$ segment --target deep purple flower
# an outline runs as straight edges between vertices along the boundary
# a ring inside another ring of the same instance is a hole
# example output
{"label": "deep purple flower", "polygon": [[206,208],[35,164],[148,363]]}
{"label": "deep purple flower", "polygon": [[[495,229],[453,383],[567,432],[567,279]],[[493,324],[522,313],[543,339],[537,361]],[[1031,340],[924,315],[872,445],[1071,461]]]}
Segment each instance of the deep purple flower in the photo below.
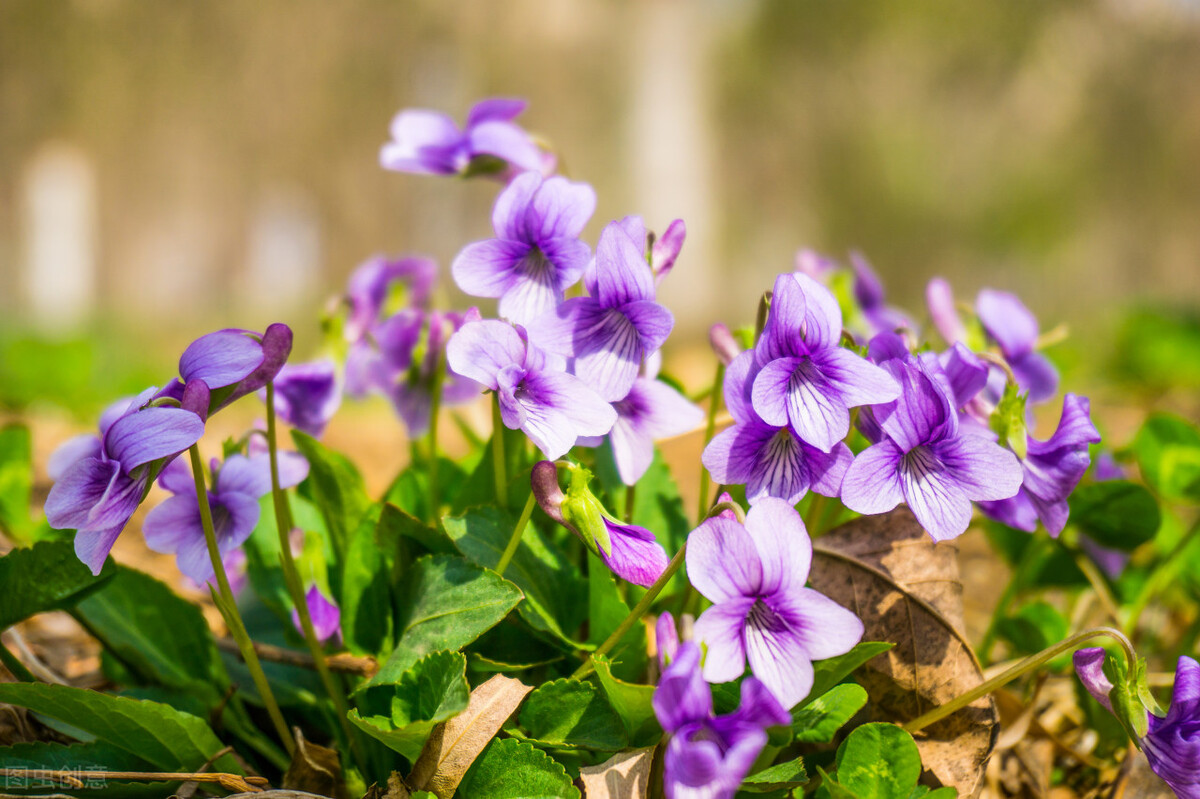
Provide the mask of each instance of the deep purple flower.
{"label": "deep purple flower", "polygon": [[[395,259],[375,255],[356,269],[348,281],[346,301],[350,309],[342,332],[349,342],[358,342],[391,311],[409,307],[425,307],[429,300],[436,280],[438,268],[436,262],[426,257],[406,257]],[[395,307],[392,307],[392,294],[402,290],[403,296],[395,300]]]}
{"label": "deep purple flower", "polygon": [[[322,435],[326,426],[340,405],[342,393],[338,382],[336,364],[331,360],[325,359],[307,363],[285,365],[274,378],[274,399],[275,411],[284,422],[316,438]],[[266,401],[265,389],[260,392],[260,397]]]}
{"label": "deep purple flower", "polygon": [[578,281],[587,266],[591,254],[589,246],[578,238],[595,210],[596,196],[588,184],[570,182],[561,177],[545,179],[532,171],[519,176],[501,192],[493,208],[492,221],[496,238],[470,244],[459,253],[452,265],[452,274],[459,287],[471,296],[499,298],[499,315],[515,323],[526,325],[562,302],[565,289]]}
{"label": "deep purple flower", "polygon": [[204,383],[192,383],[184,391],[185,407],[155,406],[145,407],[159,392],[153,388],[126,402],[123,408],[112,406],[101,416],[101,436],[78,437],[65,443],[51,458],[51,474],[56,481],[47,498],[45,508],[48,524],[55,529],[76,529],[75,550],[78,557],[94,574],[98,574],[115,541],[144,498],[155,473],[181,452],[197,442],[205,431],[201,413],[207,412],[209,397]]}
{"label": "deep purple flower", "polygon": [[240,329],[224,329],[203,336],[191,343],[180,358],[179,371],[183,382],[176,381],[164,391],[182,390],[182,385],[201,379],[211,391],[209,415],[244,396],[258,391],[274,378],[286,362],[292,348],[292,331],[286,324],[274,323],[261,333]]}
{"label": "deep purple flower", "polygon": [[906,362],[893,358],[882,365],[903,386],[901,398],[870,409],[881,439],[858,455],[845,474],[842,486],[842,500],[849,509],[866,514],[885,513],[904,501],[935,540],[945,540],[962,534],[970,524],[972,500],[999,500],[1014,496],[1020,487],[1022,471],[1015,455],[984,437],[960,431],[958,420],[945,380],[932,374],[929,365],[916,360]]}
{"label": "deep purple flower", "polygon": [[887,304],[882,282],[867,260],[859,252],[851,252],[850,257],[854,272],[854,295],[873,332],[893,331],[902,328],[913,329],[915,326],[911,318],[901,310]]}
{"label": "deep purple flower", "polygon": [[754,410],[763,421],[772,426],[789,426],[799,438],[829,453],[849,431],[849,409],[856,406],[887,402],[895,399],[900,392],[895,380],[877,366],[839,346],[842,330],[841,310],[829,290],[805,274],[783,274],[776,279],[769,316],[763,335],[755,349],[755,364],[758,370],[753,379],[752,402]]}
{"label": "deep purple flower", "polygon": [[701,676],[700,664],[701,650],[693,641],[683,643],[663,673],[652,699],[654,710],[663,729],[671,736],[664,757],[664,786],[667,799],[731,799],[767,742],[766,727],[791,724],[791,717],[760,680],[749,676],[741,684],[741,702],[736,712],[714,717],[711,691]]}
{"label": "deep purple flower", "polygon": [[606,435],[616,421],[616,413],[607,402],[578,378],[555,368],[545,354],[527,341],[523,330],[496,320],[484,320],[467,323],[451,337],[447,347],[448,366],[459,374],[476,381],[497,393],[504,425],[510,429],[521,429],[542,451],[547,459],[556,459],[565,454],[580,436]]}
{"label": "deep purple flower", "polygon": [[[313,626],[315,635],[318,641],[323,644],[332,639],[341,637],[340,608],[332,599],[326,597],[317,585],[313,584],[306,593],[305,599]],[[296,629],[303,634],[303,630],[298,610],[292,609],[292,620]]]}
{"label": "deep purple flower", "polygon": [[532,340],[545,350],[574,359],[574,373],[610,401],[620,400],[629,392],[647,355],[659,349],[671,331],[674,321],[670,311],[654,301],[655,293],[653,274],[643,254],[644,245],[631,238],[622,223],[612,222],[603,230],[597,248],[596,257],[585,278],[591,296],[569,299],[540,317],[529,327]]}
{"label": "deep purple flower", "polygon": [[980,321],[990,337],[996,341],[1022,389],[1027,391],[1031,402],[1040,402],[1050,398],[1057,392],[1058,372],[1047,358],[1035,350],[1039,331],[1037,320],[1032,313],[1014,294],[990,289],[982,289],[978,295],[976,308]]}
{"label": "deep purple flower", "polygon": [[[214,576],[198,504],[194,478],[188,464],[177,459],[164,469],[158,479],[159,485],[174,494],[150,511],[142,525],[147,547],[156,552],[175,555],[180,572],[201,585]],[[271,492],[270,456],[264,453],[252,456],[232,455],[222,464],[215,459],[211,462],[212,480],[207,492],[218,548],[223,557],[240,547],[255,529],[260,515],[259,499]],[[285,488],[298,484],[308,475],[308,462],[295,452],[279,452],[280,487]]]}
{"label": "deep purple flower", "polygon": [[[1148,712],[1148,731],[1140,743],[1152,770],[1168,784],[1180,799],[1200,799],[1200,663],[1183,655],[1178,661],[1171,705],[1165,718]],[[1078,650],[1074,655],[1074,664],[1079,678],[1091,695],[1111,712],[1112,708],[1109,694],[1114,687],[1103,671],[1105,651],[1099,647]]]}
{"label": "deep purple flower", "polygon": [[461,130],[450,117],[440,112],[421,109],[404,109],[393,118],[390,130],[392,140],[383,146],[380,153],[380,164],[386,169],[421,174],[449,175],[465,173],[476,157],[487,156],[500,159],[519,169],[536,170],[542,166],[542,156],[537,146],[526,132],[512,121],[526,109],[526,102],[520,99],[490,98],[477,103],[469,112],[465,128]]}
{"label": "deep purple flower", "polygon": [[[664,572],[669,562],[667,554],[652,532],[640,526],[621,523],[609,517],[597,500],[585,489],[589,474],[580,479],[578,487],[573,481],[570,497],[563,492],[558,482],[557,467],[551,461],[540,461],[532,468],[531,485],[535,497],[543,510],[548,516],[572,531],[596,554],[615,575],[629,582],[645,587],[652,585]],[[602,525],[602,529],[581,529],[585,524]]]}
{"label": "deep purple flower", "polygon": [[1090,406],[1088,398],[1066,393],[1058,427],[1050,439],[1043,441],[1027,436],[1027,455],[1021,462],[1023,473],[1022,486],[1014,497],[997,501],[980,503],[980,508],[990,517],[1011,527],[1034,532],[1039,518],[1050,534],[1056,537],[1064,528],[1069,515],[1068,498],[1090,465],[1088,445],[1102,440],[1090,419]]}
{"label": "deep purple flower", "polygon": [[859,642],[865,628],[854,614],[818,592],[804,587],[811,566],[812,545],[801,517],[788,502],[768,497],[750,508],[744,525],[727,518],[709,518],[688,536],[686,563],[689,580],[701,594],[714,603],[695,623],[695,635],[708,647],[702,674],[710,682],[731,681],[742,675],[746,663],[786,709],[792,707],[810,692],[814,674],[812,661],[844,654]]}
{"label": "deep purple flower", "polygon": [[843,477],[854,457],[848,447],[839,440],[828,453],[799,438],[790,427],[766,424],[754,410],[750,395],[753,376],[754,352],[745,352],[738,356],[727,369],[723,386],[725,402],[736,424],[715,435],[702,453],[702,462],[719,484],[745,486],[747,499],[752,505],[767,497],[776,497],[795,505],[809,490],[830,497],[838,497]]}

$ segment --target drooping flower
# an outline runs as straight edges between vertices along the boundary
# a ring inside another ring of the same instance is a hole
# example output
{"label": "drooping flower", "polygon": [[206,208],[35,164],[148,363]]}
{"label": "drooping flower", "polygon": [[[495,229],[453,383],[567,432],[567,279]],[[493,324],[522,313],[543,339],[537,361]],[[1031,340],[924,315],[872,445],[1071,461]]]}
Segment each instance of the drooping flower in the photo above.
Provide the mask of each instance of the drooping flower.
{"label": "drooping flower", "polygon": [[967,529],[971,516],[971,500],[1002,500],[1017,494],[1023,474],[1015,455],[985,437],[961,431],[947,384],[932,373],[929,364],[916,360],[887,360],[883,366],[903,387],[899,400],[873,407],[870,412],[881,439],[858,455],[848,469],[842,483],[842,499],[847,508],[863,514],[885,513],[904,501],[924,527],[936,541],[957,537]]}
{"label": "drooping flower", "polygon": [[714,717],[711,691],[700,674],[701,651],[695,642],[687,641],[680,645],[676,654],[664,670],[652,699],[655,713],[665,732],[671,736],[664,755],[664,786],[667,799],[731,799],[767,742],[766,727],[791,724],[791,717],[759,679],[748,677],[741,684],[741,703],[734,713]]}
{"label": "drooping flower", "polygon": [[574,359],[574,373],[609,401],[619,401],[630,391],[645,357],[659,348],[670,333],[674,320],[670,312],[654,301],[655,291],[653,275],[638,243],[630,237],[621,223],[613,222],[604,229],[597,246],[596,257],[585,278],[591,296],[569,299],[536,319],[530,326],[531,339],[545,350]]}
{"label": "drooping flower", "polygon": [[56,481],[47,498],[45,508],[48,523],[55,529],[76,529],[75,551],[79,559],[95,574],[99,573],[117,538],[144,498],[155,475],[180,453],[197,442],[204,433],[204,419],[210,405],[209,392],[202,381],[188,383],[182,392],[182,407],[147,405],[162,393],[153,388],[126,402],[123,408],[110,407],[101,418],[101,436],[78,437],[67,442],[51,459],[51,472]]}
{"label": "drooping flower", "polygon": [[580,436],[606,435],[616,421],[616,413],[610,404],[578,378],[556,367],[545,354],[528,342],[523,330],[496,320],[468,322],[452,336],[447,346],[447,363],[454,371],[496,392],[504,425],[510,429],[522,429],[549,460],[559,458],[569,450]]}
{"label": "drooping flower", "polygon": [[[285,422],[317,439],[322,435],[326,426],[340,405],[342,394],[337,375],[337,368],[332,360],[325,359],[306,363],[285,365],[277,374],[274,380],[274,398],[275,412]],[[260,392],[260,397],[266,402],[265,389]]]}
{"label": "drooping flower", "polygon": [[[316,638],[322,644],[341,636],[340,613],[340,607],[330,598],[326,597],[315,582],[306,592],[305,599]],[[292,614],[293,624],[298,631],[304,633],[298,610],[293,607]]]}
{"label": "drooping flower", "polygon": [[[179,571],[200,585],[214,576],[198,504],[195,482],[190,466],[178,460],[168,465],[158,477],[159,485],[174,494],[150,511],[142,525],[147,547],[156,552],[175,555]],[[250,456],[232,455],[222,463],[214,459],[210,465],[212,476],[207,492],[219,552],[224,556],[240,547],[254,530],[260,515],[259,499],[271,492],[270,456],[264,453]],[[279,452],[280,487],[286,488],[296,485],[308,475],[308,462],[295,452]]]}
{"label": "drooping flower", "polygon": [[565,494],[558,483],[557,468],[551,461],[540,461],[532,468],[531,485],[535,498],[548,516],[572,531],[596,554],[613,573],[626,581],[645,587],[652,585],[666,569],[669,559],[652,532],[640,526],[618,522],[608,514],[586,487],[591,474],[578,466],[573,470],[569,493]]}
{"label": "drooping flower", "polygon": [[448,175],[466,173],[476,159],[487,157],[498,159],[518,169],[535,170],[542,167],[542,156],[540,150],[527,133],[513,121],[528,105],[522,99],[490,98],[473,105],[463,130],[448,116],[440,112],[422,109],[404,109],[392,119],[390,131],[392,139],[380,151],[380,165],[386,169],[421,174]]}
{"label": "drooping flower", "polygon": [[714,603],[695,623],[695,636],[708,647],[702,673],[709,682],[731,681],[741,676],[748,660],[752,672],[786,708],[792,707],[810,692],[814,674],[812,662],[844,654],[860,641],[864,628],[860,620],[851,612],[816,591],[805,587],[812,559],[812,545],[800,515],[784,500],[766,497],[749,509],[744,525],[727,518],[709,518],[688,536],[686,560],[688,577],[699,592]]}
{"label": "drooping flower", "polygon": [[182,390],[182,385],[198,380],[203,381],[211,391],[209,415],[238,399],[261,389],[276,376],[286,362],[292,347],[292,331],[286,324],[276,323],[271,325],[262,333],[240,329],[224,329],[205,335],[194,341],[186,348],[179,361],[179,370],[182,382],[177,380],[164,391]]}
{"label": "drooping flower", "polygon": [[854,273],[853,291],[860,308],[874,332],[893,331],[900,328],[914,329],[914,324],[911,318],[901,310],[887,304],[882,282],[867,260],[859,252],[851,252],[850,258]]}
{"label": "drooping flower", "polygon": [[[1171,706],[1165,717],[1147,713],[1148,731],[1140,743],[1152,770],[1167,783],[1180,799],[1200,799],[1200,663],[1185,655],[1178,660]],[[1104,650],[1100,648],[1079,649],[1074,655],[1074,664],[1079,678],[1091,695],[1111,712],[1112,706],[1109,695],[1114,687],[1103,671]]]}
{"label": "drooping flower", "polygon": [[1057,536],[1064,528],[1069,515],[1068,498],[1090,465],[1088,445],[1102,440],[1090,418],[1090,404],[1088,398],[1066,393],[1058,427],[1050,439],[1043,441],[1027,436],[1027,456],[1022,460],[1023,478],[1021,488],[1012,498],[979,503],[981,510],[990,517],[1011,527],[1033,532],[1040,518],[1051,536]]}
{"label": "drooping flower", "polygon": [[783,274],[776,279],[769,315],[763,335],[755,349],[757,373],[753,378],[752,403],[754,410],[763,421],[772,426],[788,426],[801,439],[826,452],[830,452],[849,430],[849,409],[856,406],[889,402],[898,396],[899,388],[893,378],[877,366],[839,346],[842,330],[841,310],[830,292],[810,277],[800,274]]}
{"label": "drooping flower", "polygon": [[745,352],[738,356],[727,369],[723,385],[725,403],[736,423],[713,437],[702,454],[702,463],[718,483],[729,485],[744,485],[747,499],[752,505],[767,497],[777,497],[794,505],[810,490],[828,497],[838,497],[843,477],[854,457],[848,447],[840,440],[827,452],[801,439],[787,425],[768,425],[755,411],[750,396],[753,383],[754,352]]}
{"label": "drooping flower", "polygon": [[588,184],[570,182],[561,177],[544,179],[533,171],[516,177],[500,194],[493,209],[492,222],[496,238],[470,244],[461,251],[452,264],[451,271],[458,286],[470,296],[499,298],[499,314],[517,324],[527,325],[562,302],[565,289],[578,281],[587,266],[591,253],[590,248],[578,238],[595,210],[596,196]]}

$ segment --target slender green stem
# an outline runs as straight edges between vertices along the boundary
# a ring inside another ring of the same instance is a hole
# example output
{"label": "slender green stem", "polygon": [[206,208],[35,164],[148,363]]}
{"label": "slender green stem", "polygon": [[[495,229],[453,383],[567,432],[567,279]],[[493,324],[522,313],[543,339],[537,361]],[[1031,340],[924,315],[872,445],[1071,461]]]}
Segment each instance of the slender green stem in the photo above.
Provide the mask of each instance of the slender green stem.
{"label": "slender green stem", "polygon": [[588,658],[571,676],[572,679],[583,679],[594,667],[594,657],[607,654],[643,616],[684,562],[686,547],[686,542],[672,559],[662,574],[648,589],[632,610],[613,632]]}
{"label": "slender green stem", "polygon": [[499,401],[499,397],[497,393],[493,407],[493,429],[492,438],[493,466],[497,504],[503,509],[507,509],[507,486],[506,463],[504,443],[504,427]]}
{"label": "slender green stem", "polygon": [[828,501],[828,498],[822,495],[814,493],[813,498],[808,509],[808,517],[805,525],[811,537],[815,537],[819,535],[821,531],[820,525],[826,513]]}
{"label": "slender green stem", "polygon": [[1159,594],[1164,586],[1170,582],[1184,562],[1182,555],[1200,534],[1200,517],[1192,525],[1168,555],[1159,564],[1146,581],[1130,609],[1124,628],[1125,633],[1132,636],[1136,632],[1141,616],[1152,599]]}
{"label": "slender green stem", "polygon": [[1113,624],[1121,624],[1118,604],[1103,576],[1092,559],[1084,552],[1073,549],[1072,553],[1077,566],[1085,576],[1091,586],[1106,614]]}
{"label": "slender green stem", "polygon": [[1114,628],[1102,627],[1083,631],[1036,654],[1029,656],[995,677],[982,683],[971,690],[905,724],[903,728],[911,733],[922,729],[948,716],[978,699],[991,693],[1015,679],[1040,667],[1051,660],[1089,640],[1100,637],[1109,637],[1121,646],[1126,659],[1129,673],[1134,673],[1137,657],[1129,640],[1119,631]]}
{"label": "slender green stem", "polygon": [[266,388],[267,440],[271,475],[272,497],[275,510],[280,549],[280,556],[285,582],[300,620],[302,633],[324,687],[333,702],[343,732],[360,764],[365,762],[356,737],[347,717],[349,709],[342,687],[336,682],[326,663],[324,650],[316,636],[302,583],[291,548],[290,534],[293,524],[289,501],[280,484],[273,382],[268,382]]}
{"label": "slender green stem", "polygon": [[[439,461],[438,452],[438,427],[443,387],[447,368],[444,350],[439,350],[435,355],[436,359],[431,389],[432,393],[428,437],[429,463],[429,493],[431,516],[430,522],[437,528],[440,520],[440,488],[438,478]],[[433,338],[431,330],[430,339]]]}
{"label": "slender green stem", "polygon": [[531,493],[506,547],[497,563],[495,570],[499,575],[503,575],[516,552],[525,529],[530,519],[535,503],[535,496]]}
{"label": "slender green stem", "polygon": [[[725,371],[725,364],[718,361],[713,383],[709,393],[709,401],[704,442],[705,447],[712,439],[715,432],[716,419],[721,403],[721,392]],[[699,495],[699,506],[697,514],[697,520],[702,520],[706,515],[708,511],[709,492],[711,477],[706,467],[701,464]]]}
{"label": "slender green stem", "polygon": [[273,724],[289,755],[294,753],[295,743],[274,696],[238,609],[230,587],[216,537],[204,474],[204,468],[197,444],[193,444],[189,450],[199,511],[209,553],[217,583],[215,594],[219,594],[218,606],[240,651]]}
{"label": "slender green stem", "polygon": [[1024,584],[1028,573],[1036,561],[1042,554],[1049,539],[1034,536],[1025,549],[1005,589],[996,605],[983,638],[977,650],[980,660],[986,663],[990,661],[991,650],[994,646],[999,622],[1004,616]]}
{"label": "slender green stem", "polygon": [[37,679],[21,661],[14,655],[2,644],[0,644],[0,661],[17,680],[23,682],[37,682]]}
{"label": "slender green stem", "polygon": [[626,492],[624,514],[624,520],[626,524],[632,524],[633,513],[636,497],[636,485],[630,485],[626,487]]}

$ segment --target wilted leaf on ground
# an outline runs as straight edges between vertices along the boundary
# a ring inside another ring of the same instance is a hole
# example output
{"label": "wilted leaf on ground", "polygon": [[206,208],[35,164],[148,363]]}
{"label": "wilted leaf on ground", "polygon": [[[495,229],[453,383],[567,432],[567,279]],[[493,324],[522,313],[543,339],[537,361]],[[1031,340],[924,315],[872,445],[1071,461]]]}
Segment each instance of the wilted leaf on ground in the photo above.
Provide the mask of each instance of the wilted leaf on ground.
{"label": "wilted leaf on ground", "polygon": [[598,765],[580,768],[580,782],[586,799],[642,799],[649,795],[649,782],[654,756],[654,746],[619,753]]}
{"label": "wilted leaf on ground", "polygon": [[291,762],[281,781],[282,788],[308,792],[322,796],[335,797],[344,796],[344,789],[341,778],[341,768],[338,754],[336,750],[314,744],[305,739],[300,728],[296,727],[294,731],[296,746]]}
{"label": "wilted leaf on ground", "polygon": [[[810,585],[854,611],[865,623],[864,639],[892,641],[897,646],[867,663],[856,675],[870,696],[875,717],[903,724],[982,683],[981,667],[962,633],[962,591],[954,543],[934,543],[906,508],[885,515],[860,518],[816,540]],[[943,785],[956,787],[963,798],[977,796],[983,785],[984,766],[993,745],[998,716],[991,698],[985,697],[917,734],[923,764]]]}

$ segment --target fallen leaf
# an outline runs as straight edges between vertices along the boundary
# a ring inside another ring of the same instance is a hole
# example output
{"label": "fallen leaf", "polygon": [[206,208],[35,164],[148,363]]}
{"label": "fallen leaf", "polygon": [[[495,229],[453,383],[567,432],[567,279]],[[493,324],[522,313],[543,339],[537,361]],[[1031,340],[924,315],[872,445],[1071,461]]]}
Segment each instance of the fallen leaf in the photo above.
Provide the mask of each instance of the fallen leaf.
{"label": "fallen leaf", "polygon": [[580,768],[580,781],[586,799],[642,799],[648,795],[650,775],[654,756],[654,746],[619,753],[599,765]]}
{"label": "fallen leaf", "polygon": [[331,797],[344,797],[344,788],[341,778],[341,768],[338,754],[335,750],[308,742],[298,727],[294,731],[296,746],[291,762],[281,781],[281,788],[306,792]]}
{"label": "fallen leaf", "polygon": [[430,791],[442,799],[450,799],[470,766],[532,689],[518,680],[497,674],[473,690],[466,709],[457,716],[435,727],[414,766],[407,783],[414,791],[423,790]]}
{"label": "fallen leaf", "polygon": [[[810,586],[854,611],[865,622],[864,640],[891,641],[897,646],[871,660],[855,674],[870,696],[869,707],[880,720],[906,723],[982,683],[982,669],[962,631],[962,586],[959,576],[956,545],[952,542],[934,543],[906,508],[885,515],[861,517],[815,540]],[[914,735],[926,770],[942,785],[956,788],[963,799],[978,796],[983,786],[985,764],[993,748],[998,716],[991,697],[985,697]]]}

